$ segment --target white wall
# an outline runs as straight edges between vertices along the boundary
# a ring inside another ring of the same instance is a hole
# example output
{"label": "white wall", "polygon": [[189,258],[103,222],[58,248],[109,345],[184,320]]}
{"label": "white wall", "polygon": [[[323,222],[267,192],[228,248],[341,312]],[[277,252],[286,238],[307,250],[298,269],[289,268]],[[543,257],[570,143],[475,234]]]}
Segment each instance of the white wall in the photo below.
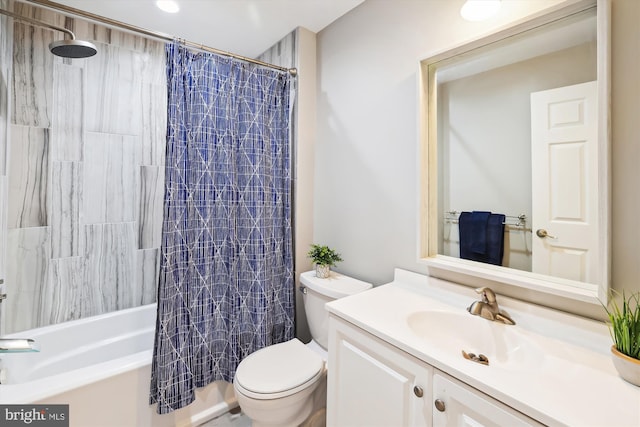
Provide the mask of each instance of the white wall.
{"label": "white wall", "polygon": [[[316,142],[314,221],[314,241],[332,246],[341,252],[345,261],[339,264],[338,271],[381,285],[392,279],[394,266],[426,274],[427,268],[417,262],[418,138],[418,112],[417,73],[419,60],[487,33],[496,28],[561,2],[554,0],[505,0],[499,16],[484,23],[469,23],[460,18],[458,12],[463,1],[415,0],[368,0],[318,34],[318,138]],[[612,273],[614,288],[640,289],[640,269],[636,254],[640,252],[640,243],[637,216],[640,209],[640,195],[637,186],[640,182],[640,160],[638,111],[640,63],[638,57],[640,3],[635,0],[613,0],[613,253]]]}

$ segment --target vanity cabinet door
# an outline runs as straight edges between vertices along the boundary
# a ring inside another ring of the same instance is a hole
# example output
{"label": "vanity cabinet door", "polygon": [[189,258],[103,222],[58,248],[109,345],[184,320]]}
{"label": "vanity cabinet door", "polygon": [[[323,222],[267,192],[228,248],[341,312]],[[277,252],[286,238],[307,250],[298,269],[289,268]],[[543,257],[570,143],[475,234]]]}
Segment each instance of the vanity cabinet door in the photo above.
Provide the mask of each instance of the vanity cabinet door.
{"label": "vanity cabinet door", "polygon": [[458,427],[503,426],[517,427],[526,426],[541,426],[543,425],[475,389],[439,371],[435,371],[433,379],[433,400],[434,404],[433,417],[433,427],[454,426]]}
{"label": "vanity cabinet door", "polygon": [[433,369],[428,365],[367,333],[359,328],[348,325],[331,316],[329,332],[328,388],[327,395],[327,425],[344,427],[361,426],[431,426],[432,411],[431,406],[431,381]]}

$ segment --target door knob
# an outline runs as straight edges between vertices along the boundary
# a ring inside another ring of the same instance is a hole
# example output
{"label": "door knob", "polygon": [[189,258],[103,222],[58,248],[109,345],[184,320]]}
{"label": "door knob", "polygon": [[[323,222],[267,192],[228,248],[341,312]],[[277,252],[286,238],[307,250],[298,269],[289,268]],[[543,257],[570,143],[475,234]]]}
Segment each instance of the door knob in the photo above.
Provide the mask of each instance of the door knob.
{"label": "door knob", "polygon": [[543,229],[539,229],[536,231],[536,235],[541,238],[548,238],[555,239],[558,238],[549,234],[548,234],[547,230]]}
{"label": "door knob", "polygon": [[439,412],[444,412],[445,410],[445,403],[444,401],[440,399],[436,399],[434,403],[434,404],[436,408]]}

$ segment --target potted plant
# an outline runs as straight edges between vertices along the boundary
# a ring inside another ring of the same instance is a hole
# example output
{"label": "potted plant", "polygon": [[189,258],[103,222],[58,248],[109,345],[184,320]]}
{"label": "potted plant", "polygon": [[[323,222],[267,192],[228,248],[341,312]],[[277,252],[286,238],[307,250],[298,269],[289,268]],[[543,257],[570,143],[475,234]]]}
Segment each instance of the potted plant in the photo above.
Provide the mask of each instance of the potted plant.
{"label": "potted plant", "polygon": [[331,266],[335,266],[336,263],[342,261],[341,255],[334,250],[325,245],[312,244],[307,256],[312,260],[315,265],[316,271],[316,277],[321,278],[325,278],[329,277]]}
{"label": "potted plant", "polygon": [[627,299],[624,293],[622,295],[622,308],[620,308],[617,302],[613,300],[610,310],[605,307],[610,323],[609,327],[614,344],[611,348],[613,362],[620,376],[625,380],[637,386],[640,386],[640,292],[633,294]]}

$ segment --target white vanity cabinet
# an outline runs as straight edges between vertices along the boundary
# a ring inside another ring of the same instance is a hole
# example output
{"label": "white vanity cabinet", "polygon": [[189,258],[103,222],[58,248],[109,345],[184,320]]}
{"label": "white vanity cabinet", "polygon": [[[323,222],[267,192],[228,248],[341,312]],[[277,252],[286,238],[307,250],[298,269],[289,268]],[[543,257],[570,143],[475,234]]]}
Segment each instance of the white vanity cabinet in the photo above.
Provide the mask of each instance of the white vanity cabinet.
{"label": "white vanity cabinet", "polygon": [[449,376],[436,370],[433,379],[433,400],[434,404],[433,421],[433,426],[439,427],[448,426],[466,426],[470,427],[487,426],[508,426],[513,427],[538,426],[542,425],[496,400]]}
{"label": "white vanity cabinet", "polygon": [[327,426],[365,426],[369,427],[416,426],[430,426],[432,415],[431,395],[433,371],[432,367],[386,343],[354,326],[330,317],[329,324],[329,346],[327,408]]}
{"label": "white vanity cabinet", "polygon": [[341,319],[331,315],[329,325],[329,370],[327,400],[327,425],[339,427],[364,426],[467,426],[471,427],[486,426],[537,426],[541,425],[533,420],[384,341]]}
{"label": "white vanity cabinet", "polygon": [[[505,325],[468,314],[467,309],[477,296],[469,287],[396,268],[393,282],[327,303],[329,340],[327,422],[330,427],[373,426],[539,426],[640,426],[640,388],[632,386],[620,378],[611,360],[609,331],[604,323],[571,315],[500,296],[500,304],[517,321],[516,325]],[[490,365],[484,367],[463,356],[462,351],[486,355]]]}

